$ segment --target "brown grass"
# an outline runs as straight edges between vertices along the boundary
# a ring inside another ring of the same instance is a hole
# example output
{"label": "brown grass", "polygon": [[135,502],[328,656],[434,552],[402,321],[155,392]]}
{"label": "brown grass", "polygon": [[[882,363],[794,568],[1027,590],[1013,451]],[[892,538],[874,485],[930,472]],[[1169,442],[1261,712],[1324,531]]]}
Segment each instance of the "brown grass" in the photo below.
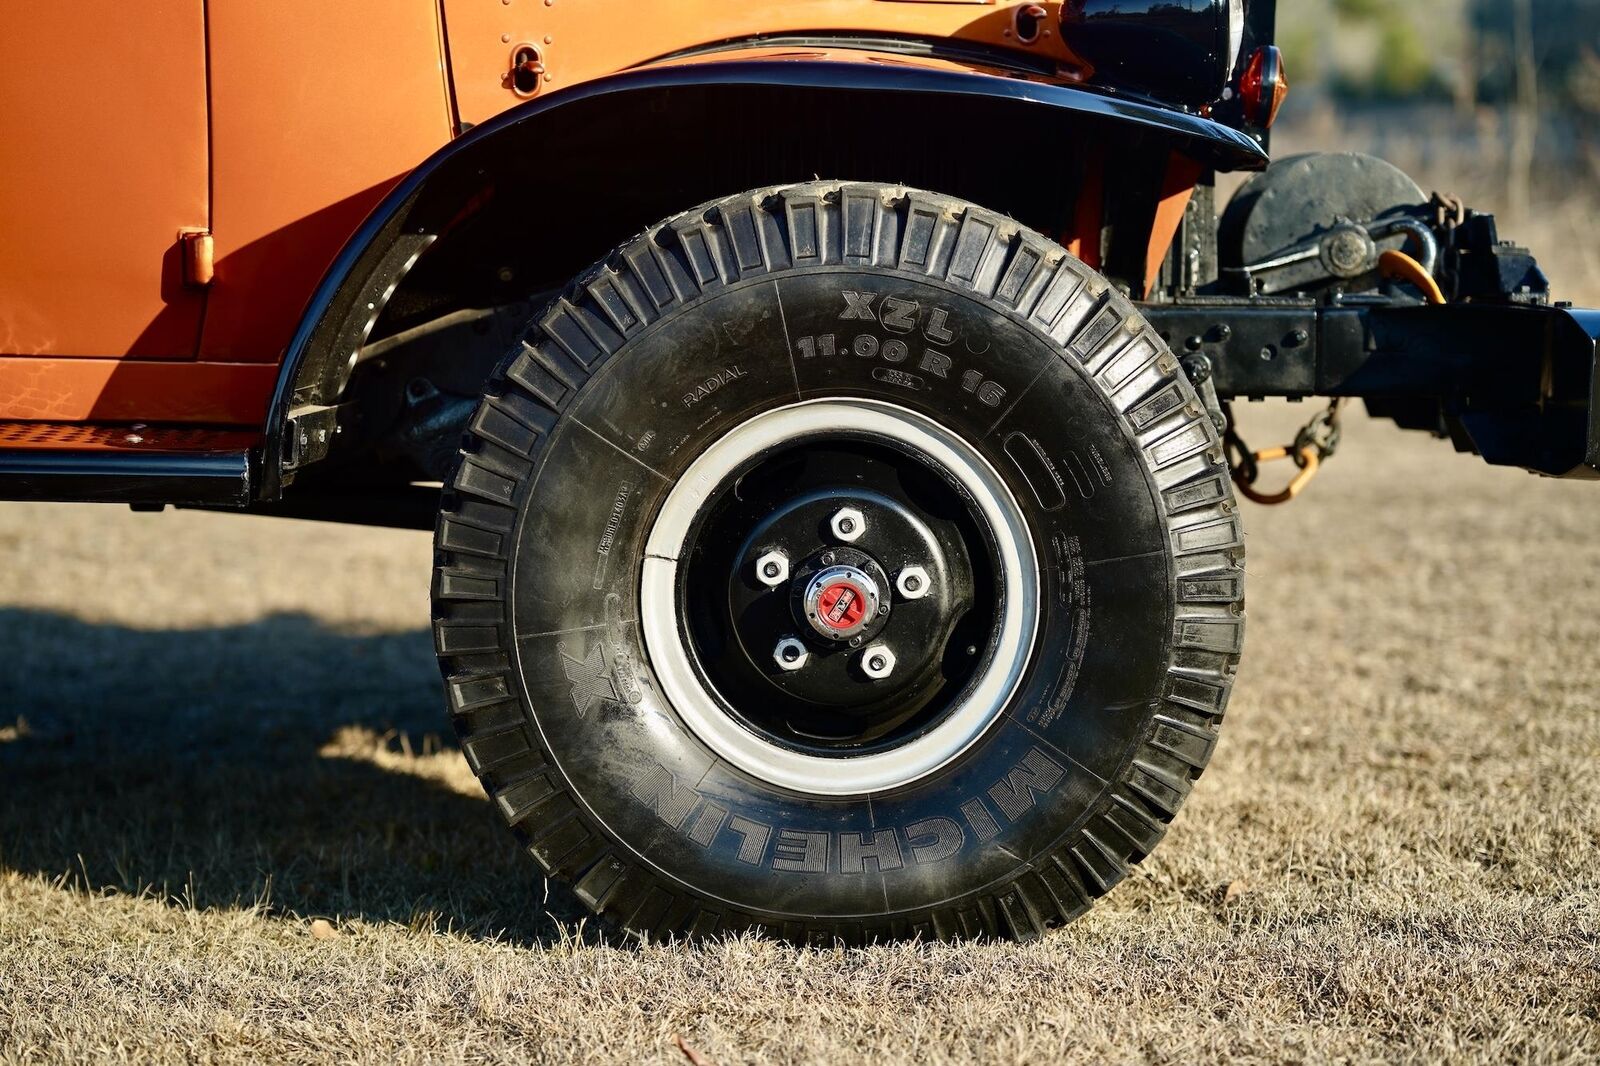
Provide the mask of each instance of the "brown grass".
{"label": "brown grass", "polygon": [[[588,922],[563,889],[544,886],[493,819],[453,744],[437,738],[443,715],[425,625],[428,539],[412,534],[190,513],[147,516],[104,507],[0,507],[0,643],[0,1061],[686,1061],[674,1038],[718,1062],[964,1062],[1257,1060],[1590,1060],[1600,1055],[1600,669],[1596,665],[1600,491],[1485,467],[1438,444],[1357,419],[1344,452],[1296,506],[1247,512],[1252,574],[1249,651],[1218,757],[1157,854],[1087,918],[1040,943],[802,950],[764,941],[637,947]],[[1247,408],[1248,427],[1306,412]]]}

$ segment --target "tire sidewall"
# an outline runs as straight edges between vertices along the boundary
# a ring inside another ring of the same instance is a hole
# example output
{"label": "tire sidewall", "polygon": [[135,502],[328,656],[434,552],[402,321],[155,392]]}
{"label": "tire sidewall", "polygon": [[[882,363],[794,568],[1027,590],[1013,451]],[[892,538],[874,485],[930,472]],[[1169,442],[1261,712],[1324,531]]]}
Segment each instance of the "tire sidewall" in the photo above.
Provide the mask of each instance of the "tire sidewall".
{"label": "tire sidewall", "polygon": [[[588,817],[635,863],[702,899],[767,922],[928,911],[984,893],[1081,833],[1129,768],[1164,692],[1174,620],[1173,563],[1161,497],[1141,443],[1086,363],[1113,346],[1151,345],[1139,365],[1152,367],[1163,355],[1129,305],[1115,306],[1116,328],[1076,360],[1038,326],[970,289],[886,268],[822,267],[719,287],[682,302],[587,368],[514,502],[508,621],[522,706],[554,768]],[[762,783],[718,760],[673,711],[654,678],[638,622],[639,567],[650,522],[673,481],[706,445],[741,422],[769,409],[826,396],[870,397],[925,413],[972,444],[1004,478],[1027,518],[1040,566],[1040,619],[1028,667],[1000,718],[962,755],[920,781],[870,798],[800,795]],[[1121,301],[1085,276],[1083,319]]]}

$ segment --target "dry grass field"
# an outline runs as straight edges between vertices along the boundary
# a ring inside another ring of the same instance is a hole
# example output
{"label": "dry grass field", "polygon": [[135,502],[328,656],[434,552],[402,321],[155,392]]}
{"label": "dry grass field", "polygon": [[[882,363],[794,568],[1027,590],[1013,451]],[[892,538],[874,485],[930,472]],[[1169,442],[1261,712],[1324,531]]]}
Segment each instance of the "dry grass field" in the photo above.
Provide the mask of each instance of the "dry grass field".
{"label": "dry grass field", "polygon": [[[1251,575],[1249,650],[1217,757],[1162,849],[1090,916],[1039,943],[803,950],[760,940],[639,946],[581,916],[565,891],[544,885],[494,821],[443,725],[426,621],[427,536],[198,513],[136,515],[116,508],[5,505],[0,518],[0,1061],[685,1061],[675,1037],[716,1063],[1145,1061],[1592,1060],[1600,1055],[1600,760],[1600,489],[1501,470],[1356,416],[1344,450],[1300,503],[1271,511],[1247,505]],[[1307,409],[1248,408],[1246,427],[1307,413]]]}

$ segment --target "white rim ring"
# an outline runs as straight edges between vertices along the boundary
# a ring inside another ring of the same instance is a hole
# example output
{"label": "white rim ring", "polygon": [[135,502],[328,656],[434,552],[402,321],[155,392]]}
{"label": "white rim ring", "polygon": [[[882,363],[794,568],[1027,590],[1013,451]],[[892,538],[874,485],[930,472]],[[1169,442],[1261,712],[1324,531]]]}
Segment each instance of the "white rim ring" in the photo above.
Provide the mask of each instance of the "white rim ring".
{"label": "white rim ring", "polygon": [[[840,796],[872,793],[909,784],[938,770],[968,749],[1002,713],[1026,670],[1038,624],[1039,572],[1030,532],[1014,497],[993,467],[967,443],[928,417],[895,405],[860,398],[833,398],[800,402],[760,414],[729,431],[696,459],[668,493],[647,539],[640,594],[641,625],[647,653],[665,696],[690,730],[720,758],[757,778],[797,792]],[[696,517],[727,478],[755,458],[807,437],[838,436],[841,427],[908,446],[938,466],[962,487],[990,527],[1000,561],[1000,624],[984,669],[934,727],[895,749],[858,756],[825,757],[796,752],[757,735],[727,711],[694,669],[678,615],[677,567]]]}

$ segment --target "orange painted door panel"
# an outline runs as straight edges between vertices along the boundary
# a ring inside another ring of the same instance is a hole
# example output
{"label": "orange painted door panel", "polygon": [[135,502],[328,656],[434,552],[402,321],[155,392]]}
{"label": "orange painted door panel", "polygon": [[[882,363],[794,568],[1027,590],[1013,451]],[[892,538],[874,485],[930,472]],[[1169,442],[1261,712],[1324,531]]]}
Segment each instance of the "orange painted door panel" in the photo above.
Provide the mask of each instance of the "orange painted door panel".
{"label": "orange painted door panel", "polygon": [[134,358],[192,358],[195,352],[206,296],[183,286],[179,231],[209,226],[204,0],[74,0],[8,3],[0,36],[0,158],[6,160],[0,186],[0,355],[119,356]]}
{"label": "orange painted door panel", "polygon": [[222,362],[274,362],[280,358],[319,279],[366,215],[393,185],[452,136],[452,120],[444,70],[442,32],[435,0],[212,0],[209,19],[214,180],[215,275],[201,343],[201,358]]}
{"label": "orange painted door panel", "polygon": [[[1015,49],[1019,44],[1013,31],[1017,5],[981,0],[970,2],[884,2],[877,0],[548,0],[443,0],[459,118],[477,124],[537,93],[553,92],[682,50],[761,35],[800,34],[817,31],[959,39]],[[525,48],[534,49],[544,70],[532,92],[519,92],[511,76],[512,58]],[[1077,62],[1058,35],[1046,30],[1024,49],[1038,58],[1065,64]],[[1049,0],[1045,27],[1051,25],[1060,0]]]}

